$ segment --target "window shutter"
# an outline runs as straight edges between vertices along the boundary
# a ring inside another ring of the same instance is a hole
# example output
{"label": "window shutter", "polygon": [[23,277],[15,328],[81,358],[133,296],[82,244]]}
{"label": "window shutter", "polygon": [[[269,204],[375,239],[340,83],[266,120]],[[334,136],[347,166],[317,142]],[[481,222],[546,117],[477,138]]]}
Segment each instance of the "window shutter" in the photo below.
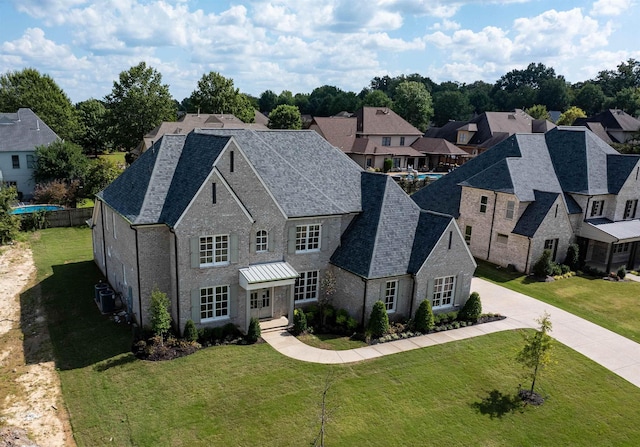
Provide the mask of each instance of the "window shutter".
{"label": "window shutter", "polygon": [[229,311],[230,315],[229,315],[232,319],[237,317],[238,305],[238,285],[234,284],[229,286]]}
{"label": "window shutter", "polygon": [[235,234],[231,234],[229,238],[230,240],[230,262],[233,263],[237,263],[238,261],[238,253],[239,249],[238,244],[238,236]]}
{"label": "window shutter", "polygon": [[257,247],[256,249],[256,244],[257,232],[254,232],[254,233],[250,235],[250,252],[252,253],[256,253]]}
{"label": "window shutter", "polygon": [[328,249],[328,231],[327,225],[321,225],[320,229],[321,233],[321,248],[320,246],[321,251],[324,251]]}
{"label": "window shutter", "polygon": [[197,268],[200,266],[199,239],[198,237],[191,237],[190,240],[190,245],[191,267],[193,268]]}
{"label": "window shutter", "polygon": [[201,309],[200,294],[200,289],[191,289],[191,318],[195,324],[200,324]]}
{"label": "window shutter", "polygon": [[288,253],[293,254],[291,253],[295,253],[296,245],[296,225],[289,227],[288,236]]}
{"label": "window shutter", "polygon": [[378,300],[375,301],[381,300],[380,301],[384,302],[385,295],[386,291],[386,281],[382,281],[380,285],[380,291]]}
{"label": "window shutter", "polygon": [[462,288],[460,286],[464,278],[464,277],[463,273],[459,273],[455,278],[454,289],[453,293],[454,299],[453,305],[456,306],[463,301],[466,301],[466,299],[460,295],[459,291],[462,291]]}

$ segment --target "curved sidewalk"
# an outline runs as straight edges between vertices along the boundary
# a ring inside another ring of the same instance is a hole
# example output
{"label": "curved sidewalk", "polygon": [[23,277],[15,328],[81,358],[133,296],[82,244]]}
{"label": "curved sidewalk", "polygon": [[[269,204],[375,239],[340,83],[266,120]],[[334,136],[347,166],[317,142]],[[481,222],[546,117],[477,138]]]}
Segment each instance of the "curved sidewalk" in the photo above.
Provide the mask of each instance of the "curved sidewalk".
{"label": "curved sidewalk", "polygon": [[473,278],[471,290],[480,293],[484,312],[499,313],[508,317],[504,320],[432,334],[349,350],[337,351],[319,349],[306,345],[285,331],[264,333],[262,337],[275,349],[284,355],[301,361],[328,364],[351,363],[448,342],[505,330],[537,327],[536,321],[545,311],[549,313],[553,326],[552,336],[558,341],[591,359],[640,388],[640,345],[630,340],[563,310],[527,296],[478,278]]}

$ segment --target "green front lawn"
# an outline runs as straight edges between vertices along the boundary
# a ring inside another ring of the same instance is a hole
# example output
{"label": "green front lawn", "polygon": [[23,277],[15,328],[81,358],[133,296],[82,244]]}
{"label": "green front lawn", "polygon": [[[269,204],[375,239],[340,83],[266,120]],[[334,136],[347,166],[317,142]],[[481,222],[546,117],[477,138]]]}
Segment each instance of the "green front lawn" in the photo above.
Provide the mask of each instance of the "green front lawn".
{"label": "green front lawn", "polygon": [[535,298],[565,310],[633,340],[640,342],[640,284],[632,281],[614,282],[586,276],[578,276],[547,283],[533,280],[523,274],[510,272],[503,268],[499,269],[495,265],[479,260],[475,275],[513,290]]}
{"label": "green front lawn", "polygon": [[308,446],[320,429],[321,394],[328,380],[326,444],[333,446],[477,445],[492,446],[536,445],[609,446],[636,445],[640,413],[634,410],[640,397],[640,390],[619,377],[560,344],[555,351],[557,366],[539,379],[539,391],[549,397],[542,407],[519,408],[512,399],[521,380],[521,367],[513,360],[523,341],[517,332],[505,332],[426,348],[350,365],[319,365],[295,361],[276,352],[268,344],[212,347],[178,360],[157,363],[138,361],[128,352],[131,330],[100,315],[92,301],[93,285],[99,276],[91,260],[90,230],[62,228],[40,231],[41,238],[32,242],[52,338],[64,395],[78,445],[157,446]]}
{"label": "green front lawn", "polygon": [[343,350],[354,349],[367,346],[366,342],[351,339],[350,337],[330,334],[303,334],[296,337],[301,341],[306,344],[320,349],[335,350]]}

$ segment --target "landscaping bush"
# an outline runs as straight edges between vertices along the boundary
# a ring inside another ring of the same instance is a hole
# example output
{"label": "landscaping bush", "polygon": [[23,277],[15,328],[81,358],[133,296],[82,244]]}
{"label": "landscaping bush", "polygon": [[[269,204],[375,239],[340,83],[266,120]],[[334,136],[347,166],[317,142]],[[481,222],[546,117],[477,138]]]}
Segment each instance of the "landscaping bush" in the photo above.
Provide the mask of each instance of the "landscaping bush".
{"label": "landscaping bush", "polygon": [[256,343],[261,335],[261,331],[260,324],[258,318],[252,317],[247,331],[246,340],[250,343]]}
{"label": "landscaping bush", "polygon": [[380,300],[374,303],[369,320],[368,327],[368,331],[371,337],[378,338],[388,332],[389,328],[389,321],[385,306],[383,302]]}
{"label": "landscaping bush", "polygon": [[388,172],[392,169],[393,165],[393,160],[389,159],[384,159],[383,170],[384,173]]}
{"label": "landscaping bush", "polygon": [[563,274],[563,273],[562,269],[560,265],[552,262],[551,265],[551,275],[555,276],[559,276]]}
{"label": "landscaping bush", "polygon": [[151,294],[151,307],[150,311],[151,315],[151,328],[154,334],[163,338],[168,333],[171,327],[171,317],[169,310],[170,303],[166,293],[161,292],[157,287],[154,287]]}
{"label": "landscaping bush", "polygon": [[626,266],[621,266],[617,271],[617,275],[620,280],[623,280],[626,276],[627,272],[626,270]]}
{"label": "landscaping bush", "polygon": [[416,312],[413,326],[416,331],[427,334],[435,325],[434,321],[434,317],[430,301],[428,299],[422,301],[418,308]]}
{"label": "landscaping bush", "polygon": [[533,271],[534,275],[538,277],[543,278],[552,274],[553,272],[553,264],[551,260],[551,250],[545,249],[542,254],[538,260],[533,266]]}
{"label": "landscaping bush", "polygon": [[477,292],[473,292],[461,310],[458,314],[458,319],[462,321],[471,321],[476,322],[482,313],[482,307],[481,303],[480,296]]}
{"label": "landscaping bush", "polygon": [[232,339],[240,337],[242,334],[238,327],[235,324],[231,323],[226,323],[222,328],[222,338],[226,340],[232,340]]}
{"label": "landscaping bush", "polygon": [[561,268],[561,272],[564,276],[565,275],[571,271],[571,269],[569,265],[565,264],[561,264],[560,266]]}
{"label": "landscaping bush", "polygon": [[580,267],[579,252],[579,248],[578,244],[572,244],[568,246],[565,262],[567,266],[568,264],[569,269],[575,271],[579,269]]}
{"label": "landscaping bush", "polygon": [[187,341],[191,342],[194,342],[198,340],[198,331],[193,321],[189,319],[186,323],[185,325],[184,332],[184,337]]}
{"label": "landscaping bush", "polygon": [[293,331],[296,336],[307,331],[307,319],[305,313],[302,309],[297,308],[294,310],[293,327]]}

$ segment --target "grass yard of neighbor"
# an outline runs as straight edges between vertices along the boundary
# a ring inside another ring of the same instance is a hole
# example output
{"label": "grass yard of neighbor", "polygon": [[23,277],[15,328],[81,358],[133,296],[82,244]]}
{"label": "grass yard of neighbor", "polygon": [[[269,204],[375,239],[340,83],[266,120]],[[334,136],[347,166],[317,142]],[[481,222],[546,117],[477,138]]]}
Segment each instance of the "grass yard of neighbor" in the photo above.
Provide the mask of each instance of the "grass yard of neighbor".
{"label": "grass yard of neighbor", "polygon": [[91,259],[90,229],[64,228],[39,231],[32,243],[65,400],[78,446],[112,445],[123,446],[291,446],[310,445],[320,429],[321,395],[326,383],[330,384],[327,396],[326,446],[482,445],[487,446],[627,446],[638,445],[640,390],[592,361],[558,343],[554,352],[557,364],[540,376],[537,390],[548,398],[542,407],[521,407],[514,398],[519,383],[524,384],[521,367],[513,359],[523,344],[520,332],[511,331],[435,346],[350,365],[320,365],[301,362],[283,356],[264,343],[248,346],[223,346],[204,349],[193,355],[168,362],[143,362],[130,355],[131,329],[101,316],[93,302],[93,286],[100,276]]}
{"label": "grass yard of neighbor", "polygon": [[576,276],[551,282],[540,282],[520,273],[508,271],[486,262],[477,260],[478,267],[474,275],[545,302],[567,311],[635,341],[640,343],[640,287],[640,283],[633,281],[605,281],[600,278],[585,276]]}

